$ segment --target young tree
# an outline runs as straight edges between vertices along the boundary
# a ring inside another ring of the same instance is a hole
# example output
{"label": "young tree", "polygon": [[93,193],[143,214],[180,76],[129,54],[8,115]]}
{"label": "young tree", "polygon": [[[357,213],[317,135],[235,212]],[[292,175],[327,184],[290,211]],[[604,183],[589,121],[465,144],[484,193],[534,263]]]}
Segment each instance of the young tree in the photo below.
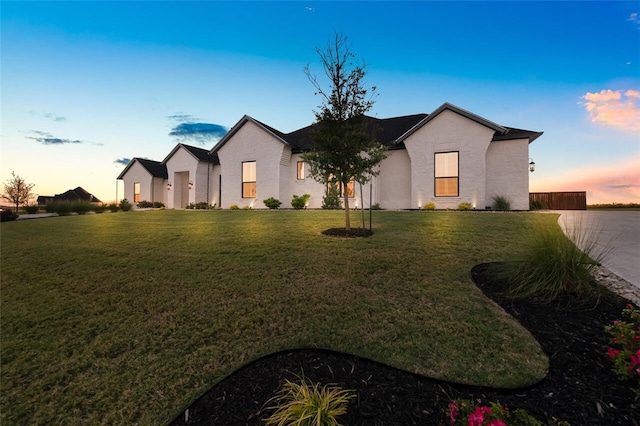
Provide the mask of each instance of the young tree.
{"label": "young tree", "polygon": [[350,181],[365,183],[379,173],[377,166],[385,157],[385,147],[375,139],[375,129],[367,127],[366,113],[373,107],[376,88],[365,89],[363,81],[366,72],[364,63],[358,65],[353,63],[355,56],[351,50],[346,36],[336,33],[334,39],[329,41],[326,50],[316,49],[322,63],[325,74],[330,83],[330,90],[325,90],[307,66],[304,71],[323,101],[318,111],[314,111],[316,119],[311,133],[313,140],[312,149],[301,156],[309,166],[309,173],[317,181],[324,184],[341,186],[344,191],[345,229],[350,230],[350,221],[349,200],[346,188]]}
{"label": "young tree", "polygon": [[17,213],[19,205],[26,204],[32,195],[31,190],[36,185],[27,183],[25,180],[17,175],[12,170],[12,178],[8,180],[4,185],[4,192],[1,197],[15,204]]}

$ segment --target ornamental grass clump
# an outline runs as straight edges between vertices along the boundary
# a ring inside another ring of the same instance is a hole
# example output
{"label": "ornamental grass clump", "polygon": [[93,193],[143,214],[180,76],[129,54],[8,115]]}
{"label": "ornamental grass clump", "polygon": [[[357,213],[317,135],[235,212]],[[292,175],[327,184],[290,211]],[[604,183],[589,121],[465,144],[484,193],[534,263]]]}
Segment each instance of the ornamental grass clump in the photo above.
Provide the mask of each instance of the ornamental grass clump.
{"label": "ornamental grass clump", "polygon": [[506,197],[499,195],[493,197],[493,200],[492,209],[498,211],[507,211],[511,210],[511,206],[510,202]]}
{"label": "ornamental grass clump", "polygon": [[306,426],[340,426],[337,417],[346,413],[349,400],[356,396],[349,390],[344,390],[334,385],[321,386],[317,383],[313,383],[301,376],[299,383],[286,380],[278,394],[268,402],[275,402],[275,404],[267,409],[276,411],[266,419],[266,426],[285,426],[289,425]]}
{"label": "ornamental grass clump", "polygon": [[494,271],[505,287],[504,292],[507,297],[514,299],[529,299],[542,304],[558,301],[561,296],[571,296],[570,301],[578,304],[598,302],[604,288],[597,283],[593,275],[594,271],[607,256],[611,249],[610,245],[601,245],[598,240],[598,233],[593,228],[589,230],[583,229],[581,222],[577,220],[574,227],[568,230],[566,236],[560,227],[551,227],[538,223],[530,241],[525,244],[522,260],[497,264]]}
{"label": "ornamental grass clump", "polygon": [[623,313],[632,320],[630,321],[615,320],[611,325],[605,327],[605,331],[610,335],[610,344],[613,346],[608,348],[608,355],[613,363],[613,371],[621,380],[628,380],[635,385],[633,390],[640,398],[640,311],[629,303],[623,311]]}

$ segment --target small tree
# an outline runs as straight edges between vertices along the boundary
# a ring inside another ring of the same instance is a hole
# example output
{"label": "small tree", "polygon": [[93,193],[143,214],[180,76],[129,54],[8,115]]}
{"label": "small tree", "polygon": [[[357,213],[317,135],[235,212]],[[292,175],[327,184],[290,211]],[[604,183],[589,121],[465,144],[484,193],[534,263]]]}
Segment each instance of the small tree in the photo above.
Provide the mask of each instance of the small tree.
{"label": "small tree", "polygon": [[[311,132],[313,143],[311,150],[302,155],[309,166],[309,173],[317,181],[325,185],[338,185],[346,189],[350,181],[365,183],[378,173],[377,166],[385,157],[385,147],[375,139],[375,129],[367,128],[367,121],[365,115],[372,107],[374,103],[373,98],[376,88],[366,89],[363,85],[363,80],[366,74],[365,65],[356,65],[352,62],[355,55],[351,52],[346,36],[336,33],[334,39],[329,42],[325,52],[317,48],[326,76],[330,82],[330,91],[326,91],[311,72],[309,66],[305,67],[305,73],[323,100],[322,104],[315,113],[316,121]],[[350,230],[350,217],[348,193],[344,190],[345,229]]]}
{"label": "small tree", "polygon": [[17,175],[12,170],[12,178],[7,181],[4,185],[4,192],[1,197],[15,204],[16,210],[17,211],[20,205],[28,203],[28,200],[34,195],[30,192],[35,185],[27,183],[24,179]]}

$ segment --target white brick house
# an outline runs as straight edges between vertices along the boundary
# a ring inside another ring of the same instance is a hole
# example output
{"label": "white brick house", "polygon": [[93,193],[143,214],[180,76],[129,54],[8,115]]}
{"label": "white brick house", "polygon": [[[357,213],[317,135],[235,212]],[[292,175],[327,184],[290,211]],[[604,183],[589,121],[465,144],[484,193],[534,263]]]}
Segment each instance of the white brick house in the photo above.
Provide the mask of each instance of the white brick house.
{"label": "white brick house", "polygon": [[[384,209],[414,209],[432,202],[438,209],[455,208],[461,203],[470,203],[474,209],[482,209],[491,205],[494,196],[502,196],[509,200],[513,210],[528,210],[529,160],[529,144],[543,133],[501,126],[446,102],[430,114],[420,114],[382,119],[366,118],[380,129],[376,136],[388,148],[387,157],[379,166],[380,174],[365,185],[354,184],[348,191],[353,197],[350,206],[377,204]],[[139,187],[139,200],[147,200],[145,194],[160,196],[157,187],[162,187],[163,203],[169,208],[184,208],[190,203],[204,202],[225,208],[233,205],[265,208],[263,200],[270,197],[279,198],[284,208],[289,207],[293,195],[310,194],[309,208],[320,208],[325,187],[309,177],[300,155],[311,147],[310,126],[285,134],[245,115],[210,151],[179,144],[160,164],[167,168],[161,185],[155,179],[163,179],[160,172],[154,175],[145,168],[143,160],[135,158],[117,178],[124,181],[126,199],[135,200],[135,189]],[[145,177],[143,167],[153,178]]]}

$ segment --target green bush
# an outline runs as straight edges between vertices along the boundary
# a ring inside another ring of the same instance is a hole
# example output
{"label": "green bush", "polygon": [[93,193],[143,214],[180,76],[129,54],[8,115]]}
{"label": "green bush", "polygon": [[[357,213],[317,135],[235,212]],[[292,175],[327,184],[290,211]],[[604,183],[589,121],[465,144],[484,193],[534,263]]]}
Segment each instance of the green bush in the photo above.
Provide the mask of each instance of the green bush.
{"label": "green bush", "polygon": [[275,405],[269,407],[274,413],[266,419],[266,426],[280,426],[290,425],[305,426],[340,426],[337,417],[346,413],[349,400],[356,397],[350,390],[343,390],[336,386],[321,386],[316,383],[312,383],[303,377],[300,384],[286,380],[280,391],[269,402],[275,401]]}
{"label": "green bush", "polygon": [[323,209],[337,210],[342,208],[342,205],[340,197],[339,190],[337,185],[328,185],[327,189],[323,197],[323,201],[321,207]]}
{"label": "green bush", "polygon": [[426,203],[423,207],[424,210],[435,210],[436,208],[435,204],[432,202],[428,202],[430,203]]}
{"label": "green bush", "polygon": [[120,201],[120,209],[125,212],[131,210],[132,206],[132,205],[126,198]]}
{"label": "green bush", "polygon": [[509,297],[515,299],[529,298],[539,303],[546,304],[555,301],[562,295],[572,295],[577,303],[596,302],[601,294],[602,287],[598,285],[593,277],[593,271],[607,256],[610,251],[610,246],[599,244],[597,231],[592,230],[588,233],[582,230],[580,223],[576,223],[576,227],[566,236],[559,227],[549,227],[539,223],[530,241],[525,244],[522,260],[502,263],[494,265],[494,271],[505,286],[505,294]]}
{"label": "green bush", "polygon": [[510,202],[506,197],[499,195],[493,197],[493,200],[492,209],[498,211],[507,211],[511,210]]}
{"label": "green bush", "polygon": [[242,210],[249,210],[252,208],[248,205],[244,205],[242,208]]}
{"label": "green bush", "polygon": [[543,201],[538,200],[534,200],[530,202],[530,210],[548,210],[548,205]]}
{"label": "green bush", "polygon": [[[209,209],[214,207],[212,206],[211,206],[206,202],[198,202],[196,203],[191,203],[185,208],[190,209],[200,209],[204,210]],[[164,205],[161,206],[164,207]]]}
{"label": "green bush", "polygon": [[462,211],[468,211],[472,209],[472,207],[470,203],[460,203],[457,208],[457,210]]}
{"label": "green bush", "polygon": [[39,209],[39,206],[36,204],[31,204],[33,205],[28,205],[24,207],[27,214],[34,214],[38,213]]}
{"label": "green bush", "polygon": [[13,213],[12,209],[6,208],[1,208],[0,211],[0,222],[4,222],[16,220],[18,217],[18,215]]}
{"label": "green bush", "polygon": [[108,209],[112,212],[117,212],[119,208],[117,203],[113,202],[115,203],[109,203],[107,206]]}
{"label": "green bush", "polygon": [[165,206],[162,202],[156,201],[154,202],[153,203],[153,208],[164,208]]}
{"label": "green bush", "polygon": [[371,206],[371,210],[382,210],[381,205],[380,207],[379,203],[375,203]]}
{"label": "green bush", "polygon": [[279,200],[274,198],[275,197],[270,197],[262,201],[269,209],[277,209],[282,204]]}
{"label": "green bush", "polygon": [[72,213],[85,214],[90,211],[94,211],[98,209],[98,206],[88,202],[80,201],[57,201],[49,203],[45,206],[45,211],[49,213],[56,213],[60,215],[68,215]]}
{"label": "green bush", "polygon": [[294,209],[302,209],[306,208],[307,203],[310,198],[310,194],[305,194],[301,196],[295,195],[294,194],[291,203],[291,204]]}
{"label": "green bush", "polygon": [[229,206],[229,210],[238,210],[240,209],[238,205],[236,204],[232,204],[234,205]]}

